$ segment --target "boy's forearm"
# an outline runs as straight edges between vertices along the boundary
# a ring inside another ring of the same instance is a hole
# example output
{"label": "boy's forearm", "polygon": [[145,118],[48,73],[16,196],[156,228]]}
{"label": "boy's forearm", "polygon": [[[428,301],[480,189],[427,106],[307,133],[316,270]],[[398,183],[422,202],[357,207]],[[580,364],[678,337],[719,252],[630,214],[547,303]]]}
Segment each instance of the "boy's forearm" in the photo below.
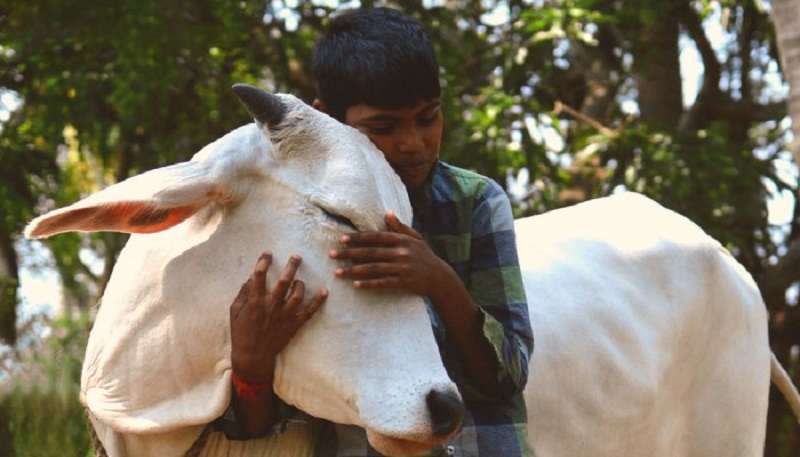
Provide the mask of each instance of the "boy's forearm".
{"label": "boy's forearm", "polygon": [[483,333],[483,314],[473,300],[457,275],[445,262],[439,274],[438,287],[429,296],[433,305],[444,323],[447,331],[448,338],[457,351],[472,382],[484,392],[496,392],[500,387],[497,377],[498,362],[493,349]]}

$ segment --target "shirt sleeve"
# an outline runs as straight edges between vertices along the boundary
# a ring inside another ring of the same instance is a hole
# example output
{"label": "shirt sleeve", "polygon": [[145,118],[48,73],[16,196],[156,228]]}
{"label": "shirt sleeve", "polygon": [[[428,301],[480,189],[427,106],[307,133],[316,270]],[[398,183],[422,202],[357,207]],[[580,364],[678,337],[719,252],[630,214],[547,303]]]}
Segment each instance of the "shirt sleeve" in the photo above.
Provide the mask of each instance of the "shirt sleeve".
{"label": "shirt sleeve", "polygon": [[533,350],[533,335],[529,317],[528,306],[520,271],[513,221],[513,213],[507,196],[497,183],[488,179],[487,189],[475,202],[472,224],[469,275],[466,285],[468,292],[479,307],[483,316],[483,334],[492,347],[498,363],[497,379],[501,386],[501,392],[481,392],[473,385],[467,386],[470,393],[486,400],[502,398],[517,394],[523,390],[527,382],[529,361]]}

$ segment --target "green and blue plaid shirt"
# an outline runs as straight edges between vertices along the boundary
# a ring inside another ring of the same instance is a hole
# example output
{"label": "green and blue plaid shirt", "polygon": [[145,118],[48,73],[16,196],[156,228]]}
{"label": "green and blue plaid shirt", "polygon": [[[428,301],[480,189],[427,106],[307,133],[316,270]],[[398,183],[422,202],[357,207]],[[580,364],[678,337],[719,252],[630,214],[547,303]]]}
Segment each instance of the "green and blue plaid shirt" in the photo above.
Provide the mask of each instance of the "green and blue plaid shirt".
{"label": "green and blue plaid shirt", "polygon": [[[499,367],[497,377],[503,388],[498,392],[483,392],[470,383],[463,371],[462,363],[451,346],[443,322],[429,302],[428,309],[445,367],[461,392],[467,411],[463,430],[447,445],[435,451],[432,455],[511,457],[532,455],[527,441],[526,410],[522,392],[527,381],[529,361],[533,348],[533,339],[526,298],[519,269],[510,203],[503,189],[491,179],[440,161],[423,187],[410,194],[414,217],[413,227],[421,234],[432,250],[455,270],[483,314],[483,333],[496,352]],[[381,455],[368,445],[365,432],[357,427],[326,423],[321,426],[317,449],[318,457],[338,456],[356,457]]]}

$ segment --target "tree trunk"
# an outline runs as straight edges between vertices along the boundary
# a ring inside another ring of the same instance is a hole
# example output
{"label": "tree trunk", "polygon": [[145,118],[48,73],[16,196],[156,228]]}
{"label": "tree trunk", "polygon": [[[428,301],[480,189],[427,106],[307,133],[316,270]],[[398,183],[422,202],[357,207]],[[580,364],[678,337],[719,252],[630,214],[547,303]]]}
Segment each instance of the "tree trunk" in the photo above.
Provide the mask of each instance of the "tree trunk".
{"label": "tree trunk", "polygon": [[772,15],[775,26],[776,39],[781,58],[784,76],[790,87],[790,93],[788,103],[789,112],[792,118],[792,128],[794,139],[791,146],[791,150],[796,164],[800,167],[800,0],[772,0]]}
{"label": "tree trunk", "polygon": [[619,69],[618,60],[614,55],[614,50],[618,45],[609,26],[600,25],[597,35],[597,44],[590,46],[583,44],[576,46],[576,65],[584,77],[586,86],[586,94],[581,107],[574,107],[580,109],[581,113],[603,125],[607,123],[607,119],[618,90],[618,82],[614,81],[611,74]]}
{"label": "tree trunk", "polygon": [[678,39],[679,35],[679,21],[678,14],[680,3],[662,2],[663,16],[643,24],[641,47],[635,55],[634,70],[639,93],[638,98],[642,122],[673,132],[677,127],[683,111]]}
{"label": "tree trunk", "polygon": [[12,239],[7,233],[0,231],[0,342],[13,346],[16,342],[17,294],[18,281],[17,258]]}
{"label": "tree trunk", "polygon": [[[781,60],[783,74],[790,87],[789,96],[787,104],[789,113],[792,119],[793,142],[789,146],[796,165],[800,166],[800,0],[771,0],[772,18],[774,23],[777,44]],[[797,426],[792,426],[786,440],[786,455],[800,455],[800,443],[798,443],[798,430]],[[780,419],[771,415],[770,428],[781,426]],[[798,242],[795,238],[794,246],[795,252],[790,248],[790,252],[797,256]],[[794,313],[785,313],[788,321],[793,320]],[[797,383],[800,374],[796,373],[793,380]],[[798,205],[795,205],[795,218],[799,217],[797,211]],[[793,278],[789,277],[782,280],[785,284]],[[790,341],[786,343],[790,347],[797,341]],[[797,220],[796,218],[792,227],[796,228]],[[775,402],[771,402],[771,407],[775,406]],[[783,360],[788,361],[788,357]]]}

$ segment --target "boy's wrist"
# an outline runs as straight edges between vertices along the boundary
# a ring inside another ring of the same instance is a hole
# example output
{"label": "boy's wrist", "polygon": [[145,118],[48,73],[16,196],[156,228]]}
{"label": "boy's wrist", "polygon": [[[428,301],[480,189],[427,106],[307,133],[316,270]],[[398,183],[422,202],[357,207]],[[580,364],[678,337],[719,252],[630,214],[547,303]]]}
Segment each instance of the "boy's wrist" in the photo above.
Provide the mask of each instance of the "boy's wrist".
{"label": "boy's wrist", "polygon": [[441,259],[437,259],[437,266],[429,271],[429,277],[427,282],[428,286],[428,291],[423,294],[429,297],[434,304],[442,299],[451,286],[452,280],[451,276],[455,273],[449,265]]}
{"label": "boy's wrist", "polygon": [[457,273],[445,261],[440,260],[440,268],[436,269],[430,282],[431,286],[430,294],[426,294],[440,314],[447,312],[447,309],[458,305],[465,301],[469,303],[473,303],[470,297]]}
{"label": "boy's wrist", "polygon": [[238,398],[251,403],[255,403],[262,394],[273,391],[272,380],[268,382],[253,382],[247,381],[239,377],[236,372],[232,372],[231,375],[232,382]]}
{"label": "boy's wrist", "polygon": [[263,384],[267,383],[271,384],[273,379],[277,356],[267,356],[260,363],[251,358],[247,363],[232,363],[232,372],[239,379],[250,384]]}

